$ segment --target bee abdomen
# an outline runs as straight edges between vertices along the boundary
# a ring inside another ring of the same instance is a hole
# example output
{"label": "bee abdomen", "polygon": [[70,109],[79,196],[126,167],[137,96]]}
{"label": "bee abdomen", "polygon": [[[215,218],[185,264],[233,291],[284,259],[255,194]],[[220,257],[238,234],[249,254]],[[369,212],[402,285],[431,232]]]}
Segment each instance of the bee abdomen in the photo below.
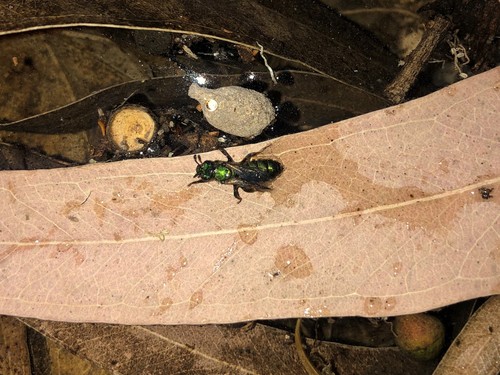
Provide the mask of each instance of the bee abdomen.
{"label": "bee abdomen", "polygon": [[274,178],[278,176],[283,170],[282,164],[274,160],[266,159],[258,159],[249,162],[249,166],[258,170],[265,173],[270,178]]}

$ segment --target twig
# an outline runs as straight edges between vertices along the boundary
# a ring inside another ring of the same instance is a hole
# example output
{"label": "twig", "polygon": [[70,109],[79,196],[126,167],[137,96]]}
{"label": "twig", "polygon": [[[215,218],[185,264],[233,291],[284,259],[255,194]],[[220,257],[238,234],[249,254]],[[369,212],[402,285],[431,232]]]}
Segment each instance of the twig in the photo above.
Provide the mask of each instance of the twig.
{"label": "twig", "polygon": [[445,34],[451,23],[442,17],[439,17],[427,23],[427,28],[420,42],[412,53],[411,53],[402,69],[393,81],[385,90],[386,96],[395,104],[400,103],[404,98],[406,94],[413,84],[417,76],[428,61],[429,57]]}
{"label": "twig", "polygon": [[301,337],[301,323],[302,319],[298,318],[296,323],[294,335],[295,346],[299,357],[300,361],[304,367],[304,368],[308,375],[319,375],[314,367],[309,360],[302,346]]}
{"label": "twig", "polygon": [[273,69],[270,67],[264,54],[264,48],[258,41],[257,44],[259,46],[260,50],[260,54],[262,58],[267,69],[269,70],[271,78],[274,84],[277,84],[277,82]]}

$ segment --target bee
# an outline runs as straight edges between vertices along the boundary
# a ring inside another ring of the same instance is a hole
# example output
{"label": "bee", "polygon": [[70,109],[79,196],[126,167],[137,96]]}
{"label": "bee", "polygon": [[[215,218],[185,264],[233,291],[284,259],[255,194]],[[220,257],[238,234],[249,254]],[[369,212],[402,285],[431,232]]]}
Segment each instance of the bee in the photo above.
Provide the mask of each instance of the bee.
{"label": "bee", "polygon": [[239,188],[246,192],[265,191],[271,190],[268,184],[279,176],[283,172],[284,168],[280,162],[270,159],[263,159],[253,158],[261,152],[248,153],[241,162],[235,162],[234,160],[225,149],[221,148],[219,149],[228,160],[227,161],[213,160],[206,160],[202,162],[200,155],[194,155],[194,159],[197,164],[196,173],[193,178],[199,177],[200,179],[189,184],[188,186],[199,183],[203,183],[215,180],[222,184],[228,184],[233,185],[233,194],[240,204],[242,199],[239,193]]}

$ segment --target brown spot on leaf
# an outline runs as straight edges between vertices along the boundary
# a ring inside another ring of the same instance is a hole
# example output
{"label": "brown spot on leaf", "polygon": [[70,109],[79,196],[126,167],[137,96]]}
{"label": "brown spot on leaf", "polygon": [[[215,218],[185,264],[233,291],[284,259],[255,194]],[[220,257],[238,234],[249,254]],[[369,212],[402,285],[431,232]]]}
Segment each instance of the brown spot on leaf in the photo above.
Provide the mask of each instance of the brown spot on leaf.
{"label": "brown spot on leaf", "polygon": [[79,222],[79,218],[75,216],[71,215],[67,216],[68,219],[73,222]]}
{"label": "brown spot on leaf", "polygon": [[383,303],[381,299],[377,297],[366,297],[364,301],[364,305],[363,309],[367,315],[374,315],[378,313],[379,313],[383,306]]}
{"label": "brown spot on leaf", "polygon": [[98,219],[99,218],[101,220],[104,218],[105,212],[106,209],[104,204],[98,199],[97,198],[94,202],[94,204],[93,209]]}
{"label": "brown spot on leaf", "polygon": [[301,279],[305,278],[311,275],[313,271],[313,267],[308,256],[306,254],[300,247],[293,245],[281,246],[276,253],[274,263],[284,277],[289,276]]}
{"label": "brown spot on leaf", "polygon": [[256,242],[256,241],[258,237],[258,233],[254,226],[243,224],[238,226],[238,233],[242,241],[250,245],[251,245]]}
{"label": "brown spot on leaf", "polygon": [[287,208],[292,208],[296,206],[297,205],[297,201],[293,196],[289,196],[284,202],[283,205]]}
{"label": "brown spot on leaf", "polygon": [[118,191],[113,191],[111,200],[113,203],[122,204],[126,201],[125,200],[122,192]]}
{"label": "brown spot on leaf", "polygon": [[397,111],[395,110],[399,107],[393,107],[389,108],[385,110],[384,109],[384,113],[391,116],[395,115]]}
{"label": "brown spot on leaf", "polygon": [[190,189],[184,189],[184,190],[177,192],[157,193],[152,196],[151,201],[147,209],[150,214],[154,217],[159,217],[163,214],[165,214],[174,222],[177,217],[184,214],[184,204],[194,197],[194,192]]}
{"label": "brown spot on leaf", "polygon": [[451,86],[446,89],[446,94],[452,97],[454,97],[455,96],[457,92],[457,88],[453,86]]}
{"label": "brown spot on leaf", "polygon": [[200,290],[199,290],[194,293],[193,294],[190,299],[189,309],[193,309],[200,304],[203,300],[203,292]]}
{"label": "brown spot on leaf", "polygon": [[169,310],[173,303],[173,300],[169,297],[167,297],[162,299],[158,308],[158,310],[153,313],[153,316],[161,315],[165,313],[168,309]]}
{"label": "brown spot on leaf", "polygon": [[82,264],[85,260],[85,256],[79,251],[76,249],[74,249],[73,252],[75,264],[78,265]]}
{"label": "brown spot on leaf", "polygon": [[149,182],[146,181],[142,181],[141,183],[137,185],[134,189],[137,191],[144,192],[149,192],[154,190],[154,185]]}
{"label": "brown spot on leaf", "polygon": [[139,211],[135,209],[126,209],[122,211],[121,210],[122,215],[127,218],[130,219],[132,219],[139,218],[141,215]]}
{"label": "brown spot on leaf", "polygon": [[11,194],[8,194],[9,200],[12,204],[16,203],[17,199],[16,197],[17,193],[17,189],[16,189],[14,184],[9,180],[7,184],[8,188],[8,192],[9,190]]}
{"label": "brown spot on leaf", "polygon": [[50,252],[49,257],[57,259],[60,257],[66,257],[72,255],[76,265],[79,265],[83,263],[86,257],[71,243],[64,242],[56,245],[55,249]]}
{"label": "brown spot on leaf", "polygon": [[178,270],[177,269],[170,265],[168,265],[166,271],[166,277],[168,281],[171,281],[174,277],[176,274]]}
{"label": "brown spot on leaf", "polygon": [[117,232],[114,232],[113,235],[114,240],[117,241],[117,242],[122,240],[123,238],[121,234]]}
{"label": "brown spot on leaf", "polygon": [[396,298],[394,297],[388,297],[384,302],[384,310],[386,311],[390,311],[394,309],[396,305]]}
{"label": "brown spot on leaf", "polygon": [[68,243],[59,243],[56,247],[56,251],[60,253],[63,253],[69,251],[73,246],[72,244]]}
{"label": "brown spot on leaf", "polygon": [[393,277],[395,277],[399,275],[401,273],[403,266],[402,262],[398,261],[392,264],[392,268],[391,273]]}
{"label": "brown spot on leaf", "polygon": [[443,159],[443,160],[439,162],[439,170],[445,174],[449,174],[450,172],[450,161],[446,160],[448,159]]}
{"label": "brown spot on leaf", "polygon": [[179,257],[178,261],[178,265],[172,266],[174,265],[168,265],[166,268],[166,277],[168,281],[171,281],[179,271],[182,268],[187,267],[188,263],[188,262],[187,258],[183,255],[181,254]]}
{"label": "brown spot on leaf", "polygon": [[66,216],[74,210],[81,206],[81,202],[79,202],[76,200],[71,200],[67,202],[66,202],[60,212],[62,215]]}
{"label": "brown spot on leaf", "polygon": [[182,254],[179,258],[179,263],[182,268],[187,266],[188,262],[187,263],[187,258],[183,255]]}

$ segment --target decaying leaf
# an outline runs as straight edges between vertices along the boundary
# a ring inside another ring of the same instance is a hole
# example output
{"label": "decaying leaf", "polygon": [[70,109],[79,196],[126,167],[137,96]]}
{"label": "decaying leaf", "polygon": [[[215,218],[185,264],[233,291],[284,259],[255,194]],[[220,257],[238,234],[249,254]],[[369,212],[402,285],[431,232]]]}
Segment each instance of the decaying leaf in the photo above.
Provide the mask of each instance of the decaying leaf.
{"label": "decaying leaf", "polygon": [[397,60],[371,36],[344,19],[334,11],[318,2],[310,3],[306,8],[300,0],[290,0],[286,3],[251,0],[237,2],[222,0],[208,4],[198,0],[181,2],[174,0],[108,1],[104,6],[99,0],[88,0],[85,5],[65,0],[55,0],[50,3],[35,3],[31,0],[0,7],[0,35],[50,28],[87,26],[114,28],[143,29],[154,31],[170,31],[179,34],[198,34],[219,40],[234,41],[248,48],[257,48],[257,42],[264,46],[268,54],[284,57],[317,71],[322,71],[354,86],[360,86],[373,92],[379,92],[393,78]]}
{"label": "decaying leaf", "polygon": [[26,327],[20,321],[13,317],[1,316],[0,321],[0,373],[5,374],[26,374],[30,373],[30,367],[29,354],[26,342]]}
{"label": "decaying leaf", "polygon": [[306,374],[298,360],[290,337],[281,330],[259,325],[247,331],[237,327],[209,325],[205,326],[134,326],[99,324],[74,324],[63,322],[50,322],[31,319],[22,319],[26,324],[42,332],[49,338],[63,345],[78,356],[86,358],[98,366],[120,374],[145,374],[168,373],[187,374],[191,373],[218,374],[226,373],[235,374],[257,373],[262,374]]}
{"label": "decaying leaf", "polygon": [[68,104],[99,90],[124,82],[151,78],[151,74],[134,59],[123,51],[109,38],[94,34],[69,30],[48,30],[42,33],[24,33],[0,38],[1,61],[0,72],[3,78],[0,88],[0,122],[17,121]]}
{"label": "decaying leaf", "polygon": [[433,374],[434,375],[440,375],[455,374],[459,375],[474,374],[497,374],[500,370],[499,356],[500,338],[499,330],[500,312],[500,296],[493,296],[485,302],[473,316],[458,336],[457,336]]}
{"label": "decaying leaf", "polygon": [[[188,187],[196,166],[191,157],[128,161],[59,170],[2,172],[0,182],[0,205],[2,212],[0,231],[0,313],[68,321],[95,321],[134,324],[158,324],[228,322],[267,318],[357,315],[386,316],[422,311],[466,299],[499,293],[499,245],[498,206],[500,198],[498,119],[500,68],[495,69],[417,100],[307,132],[276,139],[263,153],[279,159],[286,166],[271,192],[244,194],[242,204],[236,204],[229,186],[212,183]],[[258,144],[229,150],[236,160],[265,146]],[[490,199],[484,199],[478,190],[482,187],[494,188]],[[223,158],[217,151],[202,158]]]}
{"label": "decaying leaf", "polygon": [[[185,373],[219,374],[223,373],[238,374],[306,374],[296,348],[293,344],[293,334],[258,323],[249,328],[231,325],[135,326],[44,321],[22,318],[27,325],[42,333],[51,342],[55,342],[79,358],[83,358],[112,373],[128,374]],[[348,374],[367,375],[372,374],[375,367],[384,373],[396,375],[414,375],[431,374],[433,364],[427,365],[411,361],[394,347],[376,348],[361,346],[352,346],[308,339],[307,346],[315,360],[318,372],[329,367],[335,367],[337,374]],[[53,344],[49,344],[50,352],[53,353]]]}

